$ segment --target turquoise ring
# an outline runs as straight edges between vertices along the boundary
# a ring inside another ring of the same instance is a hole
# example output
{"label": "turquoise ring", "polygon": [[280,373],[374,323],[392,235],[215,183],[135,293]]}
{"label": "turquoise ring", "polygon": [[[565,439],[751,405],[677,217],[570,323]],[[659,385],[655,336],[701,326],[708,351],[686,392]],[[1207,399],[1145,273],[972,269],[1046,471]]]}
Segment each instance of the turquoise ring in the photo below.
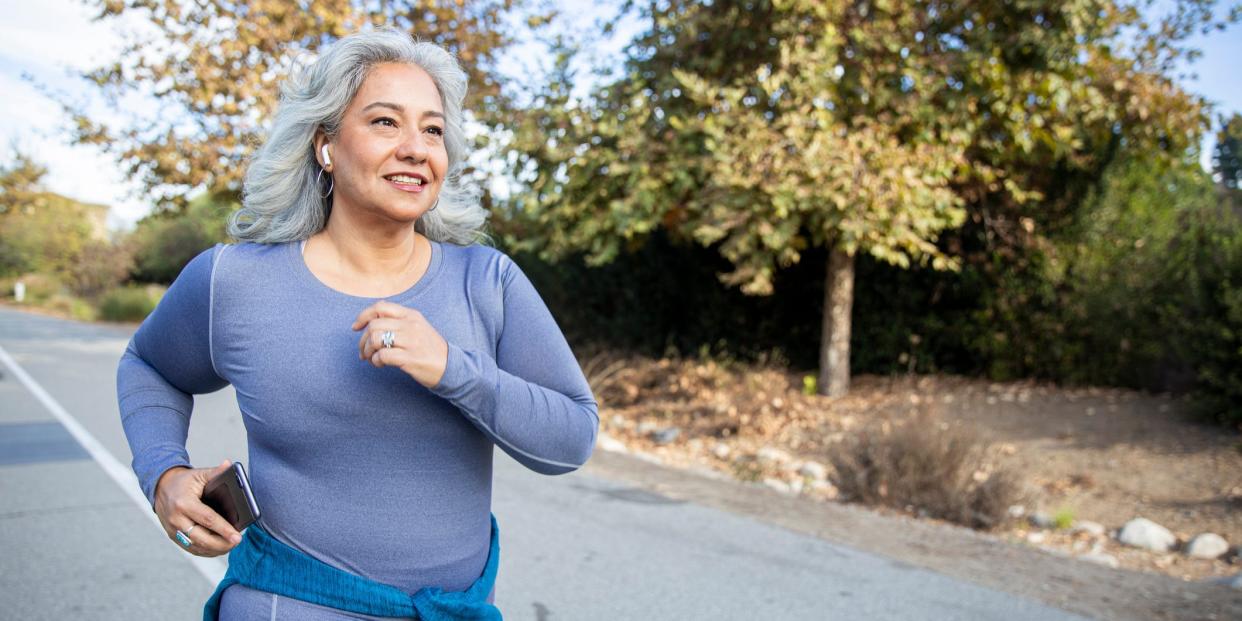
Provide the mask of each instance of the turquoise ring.
{"label": "turquoise ring", "polygon": [[187,535],[180,530],[176,530],[175,536],[178,542],[184,547],[188,549],[193,543]]}

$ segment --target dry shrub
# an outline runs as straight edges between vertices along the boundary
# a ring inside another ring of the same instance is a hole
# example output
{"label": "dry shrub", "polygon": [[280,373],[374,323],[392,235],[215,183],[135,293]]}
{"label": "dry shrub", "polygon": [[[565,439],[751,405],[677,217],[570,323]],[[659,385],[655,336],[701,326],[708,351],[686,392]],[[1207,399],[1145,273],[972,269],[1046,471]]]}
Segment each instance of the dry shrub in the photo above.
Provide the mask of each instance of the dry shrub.
{"label": "dry shrub", "polygon": [[852,442],[845,443],[830,457],[836,473],[838,488],[846,499],[872,505],[881,505],[920,513],[979,529],[990,529],[1002,523],[1007,516],[1008,507],[1023,501],[1022,484],[1016,473],[1007,469],[994,470],[987,464],[985,445],[975,433],[959,428],[947,428],[932,419],[920,417],[895,428],[885,423],[861,431]]}
{"label": "dry shrub", "polygon": [[[580,365],[594,395],[601,405],[606,401],[605,394],[611,395],[618,383],[622,380],[621,373],[629,366],[629,362],[625,357],[616,355],[607,350],[592,349],[579,356]],[[611,404],[613,399],[606,399]]]}

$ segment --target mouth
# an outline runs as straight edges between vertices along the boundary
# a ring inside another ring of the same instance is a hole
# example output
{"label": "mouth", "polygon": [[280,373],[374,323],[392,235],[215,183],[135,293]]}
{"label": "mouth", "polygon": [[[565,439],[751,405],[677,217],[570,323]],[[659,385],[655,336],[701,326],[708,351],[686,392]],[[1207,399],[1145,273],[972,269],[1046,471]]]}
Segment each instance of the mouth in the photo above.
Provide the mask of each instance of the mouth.
{"label": "mouth", "polygon": [[397,173],[399,174],[386,175],[384,178],[397,188],[403,191],[416,193],[422,192],[429,183],[425,177],[416,173]]}

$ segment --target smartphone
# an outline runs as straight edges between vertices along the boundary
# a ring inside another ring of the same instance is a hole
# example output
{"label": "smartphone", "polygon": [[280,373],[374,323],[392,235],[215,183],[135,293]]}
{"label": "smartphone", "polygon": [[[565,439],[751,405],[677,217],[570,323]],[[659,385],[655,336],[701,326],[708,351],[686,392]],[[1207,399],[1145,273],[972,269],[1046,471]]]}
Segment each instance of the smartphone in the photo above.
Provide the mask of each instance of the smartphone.
{"label": "smartphone", "polygon": [[251,489],[246,473],[241,463],[234,462],[229,469],[209,481],[204,490],[202,501],[226,520],[239,532],[260,518],[260,511]]}

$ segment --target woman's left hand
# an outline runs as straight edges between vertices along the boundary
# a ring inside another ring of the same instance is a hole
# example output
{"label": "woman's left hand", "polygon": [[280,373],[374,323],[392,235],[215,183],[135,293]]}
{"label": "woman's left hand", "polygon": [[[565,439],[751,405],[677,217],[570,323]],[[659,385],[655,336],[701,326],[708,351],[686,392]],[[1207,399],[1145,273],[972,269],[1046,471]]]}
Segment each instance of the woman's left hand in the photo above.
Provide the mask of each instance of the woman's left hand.
{"label": "woman's left hand", "polygon": [[[398,367],[426,387],[431,388],[438,384],[447,366],[448,344],[419,311],[386,301],[380,301],[365,309],[358,316],[350,329],[363,332],[359,345],[360,359],[369,361],[375,367]],[[383,334],[389,331],[393,332],[392,347],[383,347]]]}

